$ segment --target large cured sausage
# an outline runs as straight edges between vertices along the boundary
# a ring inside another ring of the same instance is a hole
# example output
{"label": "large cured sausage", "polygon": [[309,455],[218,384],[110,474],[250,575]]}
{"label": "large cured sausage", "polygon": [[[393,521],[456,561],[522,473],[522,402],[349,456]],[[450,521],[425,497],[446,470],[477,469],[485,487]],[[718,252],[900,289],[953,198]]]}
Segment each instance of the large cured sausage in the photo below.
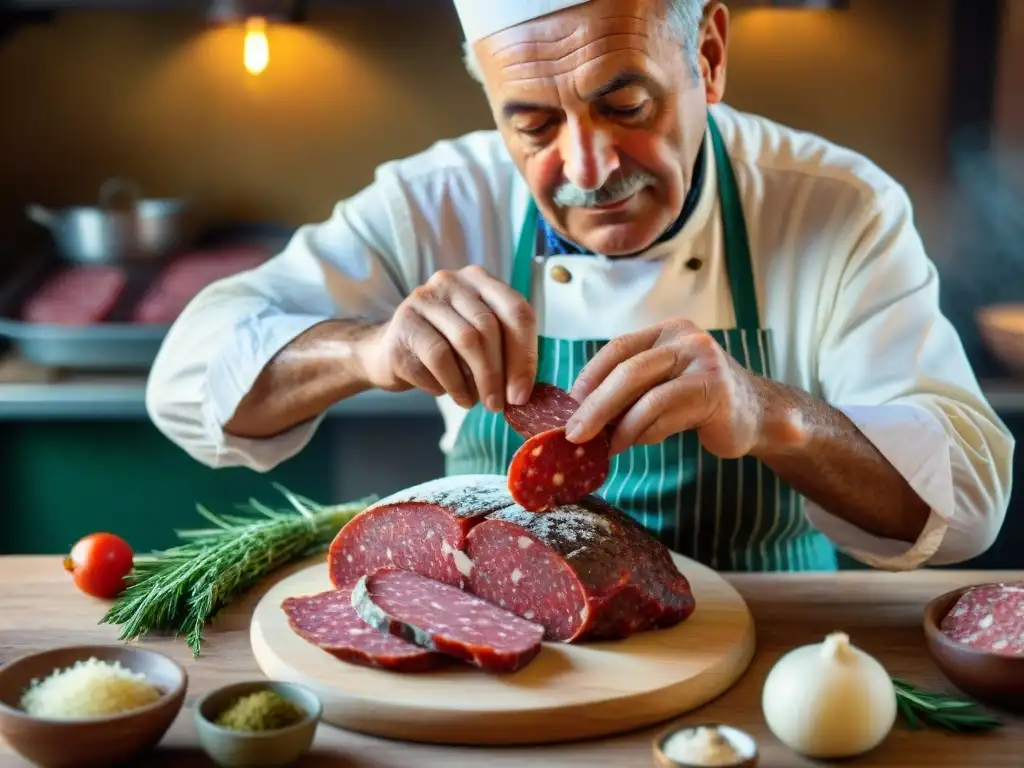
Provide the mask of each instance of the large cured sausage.
{"label": "large cured sausage", "polygon": [[346,525],[331,544],[330,570],[336,585],[384,567],[402,568],[461,588],[545,628],[547,639],[574,642],[625,637],[635,632],[671,626],[685,620],[695,608],[688,580],[680,573],[666,547],[621,511],[592,495],[577,505],[560,506],[546,512],[529,513],[513,501],[502,475],[462,475],[426,482],[376,503]]}
{"label": "large cured sausage", "polygon": [[970,588],[963,593],[940,624],[940,629],[955,641],[979,650],[1014,656],[1024,656],[1024,582],[982,585]]}
{"label": "large cured sausage", "polygon": [[360,619],[352,605],[353,582],[340,588],[308,596],[285,598],[282,607],[293,630],[307,641],[342,660],[359,665],[400,672],[422,672],[448,664],[450,660],[442,654],[435,653],[373,628]]}
{"label": "large cured sausage", "polygon": [[337,586],[379,568],[404,568],[456,586],[462,586],[472,567],[464,551],[466,535],[476,521],[490,512],[512,504],[504,477],[496,475],[465,475],[430,481],[391,495],[377,502],[348,523],[332,541],[328,557],[331,580]]}
{"label": "large cured sausage", "polygon": [[384,569],[362,577],[352,592],[352,603],[358,616],[368,624],[430,651],[440,652],[468,662],[488,672],[507,673],[520,670],[539,654],[545,628],[497,607],[458,588],[409,571]]}
{"label": "large cured sausage", "polygon": [[471,592],[545,627],[547,639],[568,642],[620,639],[640,631],[677,625],[693,612],[695,604],[688,580],[679,571],[666,548],[625,514],[594,496],[579,503],[535,515],[515,506],[486,516],[467,536],[467,553],[475,565],[467,587]]}
{"label": "large cured sausage", "polygon": [[506,405],[505,417],[510,426],[527,440],[512,457],[508,473],[508,487],[516,502],[528,511],[539,512],[561,505],[574,503],[597,491],[606,480],[610,467],[610,437],[607,427],[591,440],[581,444],[570,442],[566,436],[565,425],[579,405],[567,392],[549,384],[537,383],[528,402],[523,406]]}

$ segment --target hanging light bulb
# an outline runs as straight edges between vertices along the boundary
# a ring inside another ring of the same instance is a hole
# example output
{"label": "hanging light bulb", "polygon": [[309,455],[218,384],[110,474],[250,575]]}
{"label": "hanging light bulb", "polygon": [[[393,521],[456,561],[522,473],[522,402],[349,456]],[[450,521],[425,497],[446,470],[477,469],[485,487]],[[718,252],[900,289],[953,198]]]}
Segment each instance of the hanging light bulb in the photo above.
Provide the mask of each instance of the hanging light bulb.
{"label": "hanging light bulb", "polygon": [[270,55],[266,20],[261,17],[253,17],[246,20],[245,25],[245,30],[243,60],[245,68],[251,75],[259,75],[266,69],[269,63]]}
{"label": "hanging light bulb", "polygon": [[211,21],[218,24],[233,24],[244,23],[244,36],[243,63],[246,71],[253,75],[260,75],[269,66],[270,54],[267,27],[270,22],[296,23],[305,19],[305,0],[208,0],[209,6],[207,13]]}

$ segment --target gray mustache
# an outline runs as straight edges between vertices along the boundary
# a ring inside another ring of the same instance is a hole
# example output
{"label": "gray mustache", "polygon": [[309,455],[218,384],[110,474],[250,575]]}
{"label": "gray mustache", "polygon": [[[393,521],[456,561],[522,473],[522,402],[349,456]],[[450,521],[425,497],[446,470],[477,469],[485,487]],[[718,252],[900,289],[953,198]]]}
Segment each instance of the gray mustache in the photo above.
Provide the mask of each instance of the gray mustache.
{"label": "gray mustache", "polygon": [[655,180],[652,175],[644,173],[634,173],[611,179],[603,186],[596,190],[582,190],[570,182],[565,182],[557,188],[554,194],[554,202],[563,207],[578,207],[583,208],[614,204],[623,200],[647,187],[655,184]]}

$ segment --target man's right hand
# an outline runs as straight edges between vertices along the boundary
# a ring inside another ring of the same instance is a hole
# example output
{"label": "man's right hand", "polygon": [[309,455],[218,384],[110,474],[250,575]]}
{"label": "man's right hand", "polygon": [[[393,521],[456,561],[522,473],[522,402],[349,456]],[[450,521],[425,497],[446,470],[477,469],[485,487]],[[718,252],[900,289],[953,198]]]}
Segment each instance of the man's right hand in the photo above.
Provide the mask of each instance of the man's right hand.
{"label": "man's right hand", "polygon": [[368,381],[375,387],[389,392],[418,388],[438,397],[446,393],[463,408],[471,408],[478,400],[491,411],[500,411],[506,403],[524,404],[532,393],[538,361],[535,312],[521,294],[475,265],[452,271],[440,270],[415,290],[397,307],[392,319],[361,339],[357,350]]}

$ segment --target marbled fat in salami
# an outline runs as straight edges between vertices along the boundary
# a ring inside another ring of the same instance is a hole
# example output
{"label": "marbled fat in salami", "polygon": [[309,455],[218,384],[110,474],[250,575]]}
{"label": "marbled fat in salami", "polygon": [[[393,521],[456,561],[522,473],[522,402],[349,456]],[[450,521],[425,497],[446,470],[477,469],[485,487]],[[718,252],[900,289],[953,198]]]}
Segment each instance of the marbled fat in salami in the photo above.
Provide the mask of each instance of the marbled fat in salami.
{"label": "marbled fat in salami", "polygon": [[368,624],[428,650],[448,654],[490,672],[509,673],[522,669],[539,654],[545,628],[517,616],[458,588],[409,571],[384,569],[362,577],[352,592],[352,603],[358,616]]}
{"label": "marbled fat in salami", "polygon": [[535,435],[527,440],[513,456],[508,472],[508,488],[515,502],[528,511],[538,512],[562,505],[575,503],[598,490],[607,478],[610,467],[610,445],[604,432],[584,444],[571,443],[566,437],[564,428],[556,428]]}
{"label": "marbled fat in salami", "polygon": [[465,536],[476,522],[492,511],[513,505],[505,477],[498,475],[463,475],[432,480],[391,495],[373,504],[344,526],[331,543],[328,558],[331,580],[335,587],[377,569],[393,567],[407,569],[456,586],[463,585],[472,565],[465,553]]}
{"label": "marbled fat in salami", "polygon": [[1013,656],[1024,656],[1024,582],[998,583],[973,587],[964,592],[940,624],[940,629],[953,640],[978,650]]}
{"label": "marbled fat in salami", "polygon": [[668,550],[627,515],[593,495],[579,504],[560,507],[544,513],[530,513],[516,506],[490,514],[467,535],[467,553],[475,565],[466,586],[472,593],[545,627],[547,639],[568,642],[620,639],[641,631],[672,626],[690,617],[696,605],[687,578],[678,570]]}
{"label": "marbled fat in salami", "polygon": [[355,581],[338,588],[307,596],[286,598],[281,604],[291,627],[301,637],[341,660],[358,665],[400,672],[422,672],[448,664],[451,660],[441,654],[434,653],[370,626],[359,617],[352,605],[352,591]]}

